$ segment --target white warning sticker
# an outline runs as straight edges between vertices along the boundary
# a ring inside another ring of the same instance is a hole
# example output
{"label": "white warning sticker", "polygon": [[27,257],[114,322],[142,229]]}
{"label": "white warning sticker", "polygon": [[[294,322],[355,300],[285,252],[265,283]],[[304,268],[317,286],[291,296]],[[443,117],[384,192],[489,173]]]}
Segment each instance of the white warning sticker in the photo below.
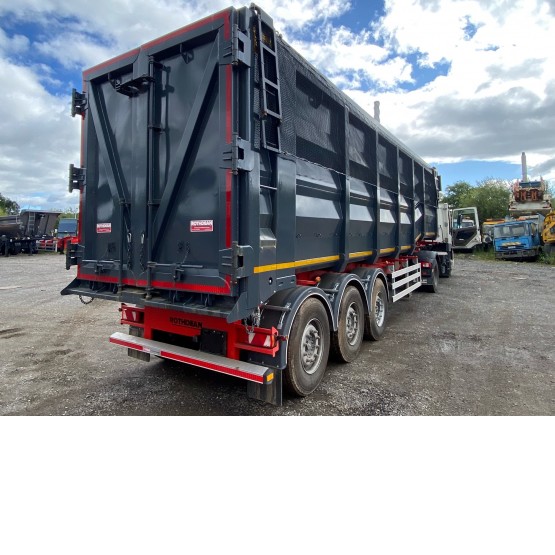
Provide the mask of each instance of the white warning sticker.
{"label": "white warning sticker", "polygon": [[111,223],[97,223],[96,228],[97,233],[111,233]]}
{"label": "white warning sticker", "polygon": [[213,220],[190,220],[190,232],[213,232]]}

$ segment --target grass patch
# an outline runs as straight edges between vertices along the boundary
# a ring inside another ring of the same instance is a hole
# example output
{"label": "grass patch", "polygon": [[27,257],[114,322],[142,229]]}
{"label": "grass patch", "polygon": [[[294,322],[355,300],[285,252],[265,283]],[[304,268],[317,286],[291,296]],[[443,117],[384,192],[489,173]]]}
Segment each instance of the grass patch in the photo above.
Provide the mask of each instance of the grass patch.
{"label": "grass patch", "polygon": [[538,262],[544,264],[552,266],[555,266],[555,253],[548,254],[544,252],[542,252],[539,257]]}
{"label": "grass patch", "polygon": [[477,249],[472,253],[474,257],[480,260],[489,261],[494,261],[496,260],[494,251],[491,247],[490,249],[486,250]]}
{"label": "grass patch", "polygon": [[[487,251],[481,250],[476,249],[473,253],[469,253],[469,255],[476,259],[486,261],[495,261],[502,262],[511,261],[510,258],[509,260],[495,259],[495,253],[493,249],[488,249]],[[530,263],[534,263],[547,265],[551,266],[555,266],[555,252],[548,254],[544,252],[541,252],[536,262],[528,261],[526,262]],[[518,259],[514,259],[513,261],[518,262]]]}

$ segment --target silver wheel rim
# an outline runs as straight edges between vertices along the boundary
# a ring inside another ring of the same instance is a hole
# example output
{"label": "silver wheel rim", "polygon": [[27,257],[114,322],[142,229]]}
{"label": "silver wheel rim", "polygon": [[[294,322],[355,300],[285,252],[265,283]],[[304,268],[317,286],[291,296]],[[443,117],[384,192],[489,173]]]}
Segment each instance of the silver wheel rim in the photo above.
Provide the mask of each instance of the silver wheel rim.
{"label": "silver wheel rim", "polygon": [[356,303],[351,303],[348,308],[346,316],[346,334],[347,342],[352,346],[357,343],[360,331],[360,323],[359,314]]}
{"label": "silver wheel rim", "polygon": [[322,330],[320,322],[316,318],[309,321],[304,330],[300,344],[300,358],[302,367],[304,372],[310,375],[312,375],[319,367],[323,352],[322,343]]}
{"label": "silver wheel rim", "polygon": [[385,304],[382,296],[378,294],[376,298],[374,310],[375,314],[375,320],[378,327],[380,327],[383,325],[385,317]]}

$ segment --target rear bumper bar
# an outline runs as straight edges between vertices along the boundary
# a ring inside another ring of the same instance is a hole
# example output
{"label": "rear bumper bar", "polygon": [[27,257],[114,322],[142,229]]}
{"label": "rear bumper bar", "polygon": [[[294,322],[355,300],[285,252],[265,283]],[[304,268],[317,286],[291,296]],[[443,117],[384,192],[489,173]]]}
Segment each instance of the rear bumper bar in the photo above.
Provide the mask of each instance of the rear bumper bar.
{"label": "rear bumper bar", "polygon": [[254,383],[265,385],[272,383],[276,371],[270,368],[228,358],[213,354],[176,346],[161,342],[142,338],[118,332],[111,335],[110,342],[137,351],[188,364],[228,375],[241,378]]}

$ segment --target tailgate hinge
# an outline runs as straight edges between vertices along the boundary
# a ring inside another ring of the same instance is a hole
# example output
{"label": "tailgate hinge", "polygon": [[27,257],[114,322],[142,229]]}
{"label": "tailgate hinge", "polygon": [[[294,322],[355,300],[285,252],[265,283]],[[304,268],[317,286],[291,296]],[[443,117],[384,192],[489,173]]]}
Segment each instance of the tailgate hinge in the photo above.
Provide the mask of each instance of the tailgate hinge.
{"label": "tailgate hinge", "polygon": [[71,106],[71,116],[74,117],[77,115],[84,117],[87,106],[87,100],[85,92],[80,93],[74,88],[72,89]]}
{"label": "tailgate hinge", "polygon": [[71,266],[80,264],[83,258],[84,251],[84,247],[82,245],[75,243],[68,243],[66,249],[66,270],[69,270]]}
{"label": "tailgate hinge", "polygon": [[69,170],[69,182],[68,189],[70,193],[76,189],[81,190],[85,183],[85,168],[77,167],[70,163]]}
{"label": "tailgate hinge", "polygon": [[240,138],[235,131],[232,138],[231,149],[223,152],[223,160],[227,169],[231,164],[231,169],[234,174],[236,174],[240,171],[252,171],[254,168],[254,156],[249,142]]}
{"label": "tailgate hinge", "polygon": [[251,45],[250,38],[239,29],[237,24],[234,23],[232,33],[232,64],[237,65],[242,64],[247,67],[251,67]]}
{"label": "tailgate hinge", "polygon": [[235,133],[234,132],[232,142],[232,171],[236,174],[238,170],[251,171],[254,169],[254,156],[251,147],[250,142],[244,140]]}

